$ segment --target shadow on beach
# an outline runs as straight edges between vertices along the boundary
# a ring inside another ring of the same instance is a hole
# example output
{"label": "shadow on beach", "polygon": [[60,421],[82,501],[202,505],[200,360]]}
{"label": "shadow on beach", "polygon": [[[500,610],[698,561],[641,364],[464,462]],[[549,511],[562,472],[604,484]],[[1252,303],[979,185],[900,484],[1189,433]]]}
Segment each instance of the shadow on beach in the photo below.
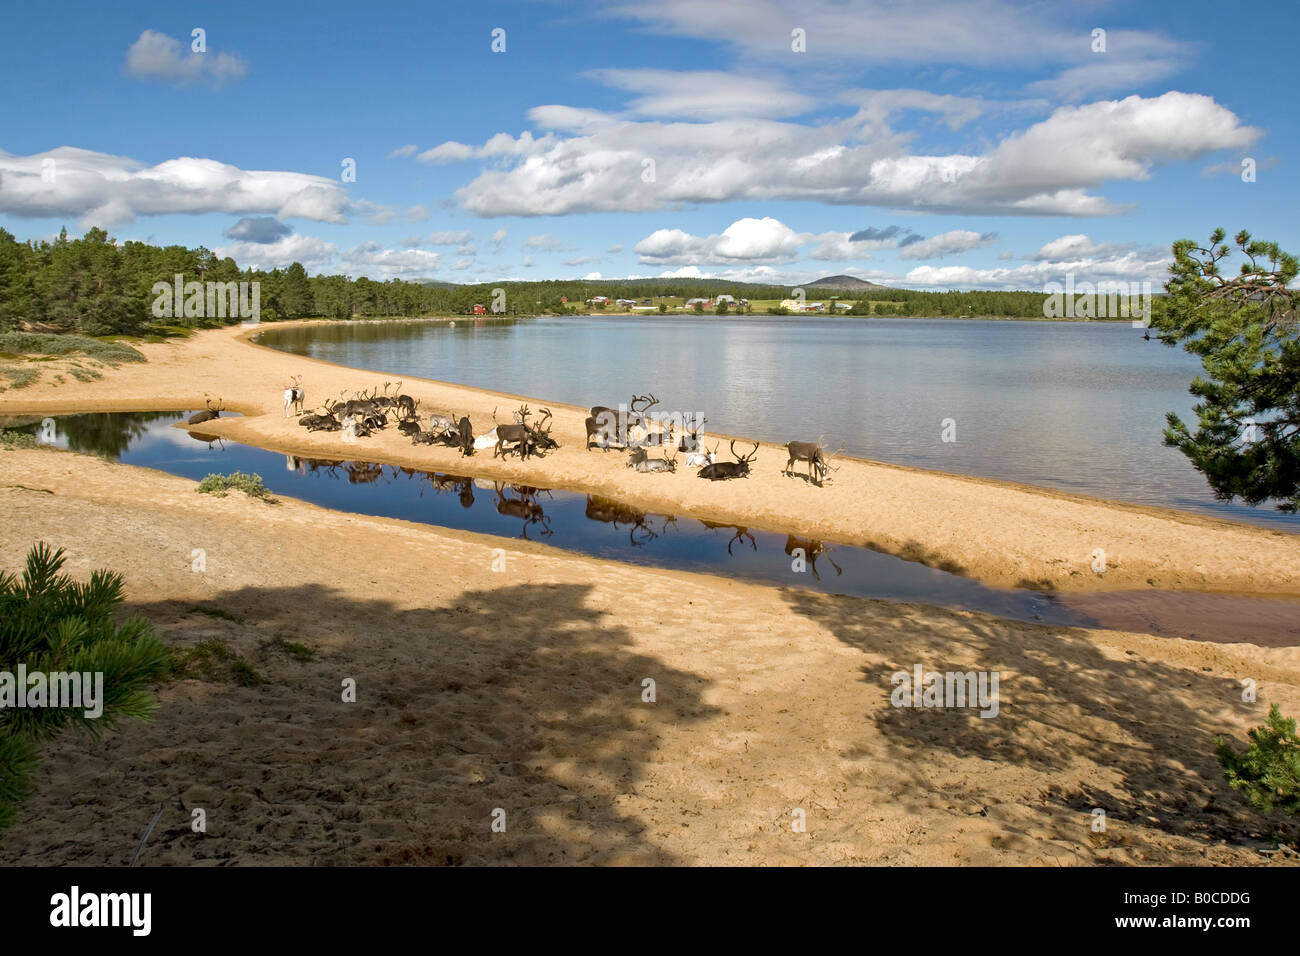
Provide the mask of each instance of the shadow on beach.
{"label": "shadow on beach", "polygon": [[[381,597],[355,602],[319,585],[231,590],[207,603],[230,614],[198,613],[192,603],[169,601],[131,607],[157,623],[171,645],[181,648],[216,639],[246,659],[263,681],[250,687],[185,679],[163,686],[154,723],[127,725],[99,747],[68,737],[50,746],[23,818],[0,845],[0,859],[10,863],[125,864],[141,831],[159,804],[165,812],[141,859],[141,864],[453,864],[674,863],[642,821],[620,809],[621,797],[636,790],[662,736],[714,713],[700,701],[705,681],[631,649],[630,633],[587,605],[589,586],[537,584],[463,592],[448,606],[402,609]],[[194,834],[190,824],[194,807],[206,810],[207,834]],[[659,703],[642,703],[642,680],[656,680]],[[356,703],[341,702],[343,680],[356,681]],[[285,641],[313,650],[311,658],[284,654]],[[505,810],[506,832],[492,832],[493,812]]]}
{"label": "shadow on beach", "polygon": [[[1249,727],[1263,722],[1269,703],[1242,704],[1239,677],[1127,655],[1114,659],[1084,630],[1023,624],[933,608],[913,607],[791,590],[786,595],[791,607],[869,657],[861,680],[879,689],[879,705],[863,716],[876,727],[846,759],[869,760],[872,773],[892,774],[897,799],[918,812],[936,802],[983,809],[1003,801],[1038,808],[1036,838],[1099,846],[1108,841],[1090,832],[1091,812],[1101,807],[1113,825],[1136,824],[1209,845],[1218,840],[1266,845],[1270,833],[1296,840],[1300,826],[1260,816],[1226,782],[1214,752],[1214,735],[1223,733],[1242,747],[1242,718]],[[999,709],[995,717],[980,718],[978,707],[911,708],[891,706],[892,675],[920,664],[928,671],[1000,671]]]}

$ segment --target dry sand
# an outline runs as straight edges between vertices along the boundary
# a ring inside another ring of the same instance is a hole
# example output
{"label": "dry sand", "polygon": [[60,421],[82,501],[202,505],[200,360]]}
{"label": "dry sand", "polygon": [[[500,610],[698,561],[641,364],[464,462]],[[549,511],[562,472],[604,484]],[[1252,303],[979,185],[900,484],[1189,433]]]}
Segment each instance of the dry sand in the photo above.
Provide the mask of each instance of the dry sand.
{"label": "dry sand", "polygon": [[[65,736],[49,746],[21,823],[0,838],[0,864],[124,864],[156,809],[165,811],[142,859],[145,864],[559,863],[1247,864],[1288,862],[1262,852],[1279,832],[1225,783],[1212,751],[1215,733],[1241,740],[1276,701],[1290,714],[1300,710],[1300,649],[1200,643],[1130,633],[1035,626],[982,615],[777,588],[601,561],[533,544],[329,511],[301,502],[198,495],[188,480],[49,449],[0,452],[0,567],[15,568],[37,539],[67,548],[74,575],[109,565],[125,574],[131,608],[147,615],[177,648],[218,639],[254,666],[262,684],[186,679],[162,684],[156,720],[127,724],[100,743]],[[850,461],[826,490],[779,478],[771,448],[750,481],[712,486],[685,476],[628,476],[618,457],[569,448],[527,467],[409,447],[391,437],[349,447],[280,420],[279,387],[288,372],[304,372],[310,400],[385,379],[244,346],[226,329],[177,345],[145,346],[151,362],[110,372],[101,382],[0,393],[0,412],[193,407],[207,389],[256,419],[221,423],[223,433],[279,449],[350,458],[366,447],[385,460],[603,491],[653,504],[668,496],[704,500],[713,515],[750,515],[780,527],[786,515],[846,533],[885,521],[897,540],[1000,584],[1027,576],[1077,588],[1090,541],[1120,558],[1104,584],[1145,573],[1164,582],[1294,592],[1294,539],[1240,525]],[[891,674],[913,668],[1000,672],[999,716],[984,720],[972,709],[904,709],[890,706]],[[479,418],[500,399],[473,390],[407,381],[405,391]],[[927,488],[965,505],[950,512],[906,498]],[[843,493],[850,485],[896,503],[894,511]],[[1258,681],[1259,702],[1242,703],[1240,681]],[[207,834],[190,831],[193,809],[207,811]],[[493,809],[506,811],[507,832],[491,833]],[[562,417],[560,440],[573,446],[574,418]],[[357,702],[342,702],[341,683],[356,680]],[[1106,832],[1093,832],[1093,808],[1107,811]],[[286,652],[283,640],[307,646],[307,661]],[[191,570],[194,548],[206,552],[206,571]],[[655,680],[656,702],[642,701],[644,679]],[[796,809],[806,814],[806,833],[792,827]]]}

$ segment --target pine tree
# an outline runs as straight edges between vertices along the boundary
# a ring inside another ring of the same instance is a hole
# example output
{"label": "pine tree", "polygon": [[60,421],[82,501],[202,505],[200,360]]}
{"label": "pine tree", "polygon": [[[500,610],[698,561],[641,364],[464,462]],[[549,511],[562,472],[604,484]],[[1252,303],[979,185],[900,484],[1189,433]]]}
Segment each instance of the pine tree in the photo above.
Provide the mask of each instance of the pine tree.
{"label": "pine tree", "polygon": [[1236,235],[1235,244],[1245,257],[1237,277],[1225,278],[1218,263],[1233,252],[1224,242],[1224,229],[1215,230],[1206,249],[1187,239],[1175,241],[1167,299],[1160,300],[1151,324],[1159,340],[1170,346],[1179,344],[1200,358],[1206,377],[1194,380],[1189,390],[1201,400],[1194,406],[1199,420],[1194,432],[1174,413],[1168,413],[1165,444],[1178,448],[1206,478],[1217,496],[1228,501],[1238,496],[1251,505],[1274,499],[1281,510],[1294,511],[1300,504],[1300,317],[1297,312],[1300,290],[1287,288],[1300,272],[1300,263],[1273,243],[1256,241],[1245,230]]}
{"label": "pine tree", "polygon": [[63,550],[52,550],[42,542],[30,550],[21,580],[6,572],[0,574],[0,670],[15,675],[21,662],[28,672],[103,674],[103,709],[100,717],[87,717],[84,709],[60,707],[0,707],[0,831],[13,824],[20,803],[31,790],[31,775],[39,761],[39,744],[72,727],[96,738],[113,728],[119,718],[147,719],[157,705],[145,687],[165,673],[169,665],[169,654],[145,619],[137,616],[118,626],[115,615],[123,601],[123,582],[119,574],[101,570],[93,572],[88,583],[78,583],[60,572],[64,561]]}

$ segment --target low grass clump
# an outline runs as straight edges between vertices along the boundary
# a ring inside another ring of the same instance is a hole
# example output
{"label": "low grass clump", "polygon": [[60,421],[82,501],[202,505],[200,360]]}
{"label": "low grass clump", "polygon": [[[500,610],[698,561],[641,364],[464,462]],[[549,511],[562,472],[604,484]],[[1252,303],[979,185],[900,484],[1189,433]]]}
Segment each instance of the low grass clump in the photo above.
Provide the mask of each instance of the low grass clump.
{"label": "low grass clump", "polygon": [[201,481],[196,490],[200,493],[210,494],[219,497],[225,497],[231,489],[241,490],[250,497],[258,498],[273,504],[278,502],[265,486],[260,475],[235,472],[229,475],[209,474]]}
{"label": "low grass clump", "polygon": [[20,332],[0,333],[0,352],[34,356],[66,356],[79,353],[111,365],[127,362],[142,362],[146,360],[140,352],[122,342],[108,341],[81,335]]}
{"label": "low grass clump", "polygon": [[0,375],[8,380],[7,389],[19,389],[27,387],[35,383],[39,378],[41,373],[39,369],[26,366],[0,366]]}
{"label": "low grass clump", "polygon": [[286,640],[278,636],[271,646],[297,661],[306,662],[314,660],[315,656],[315,651],[303,644]]}
{"label": "low grass clump", "polygon": [[190,612],[195,612],[236,623],[242,623],[240,618],[223,608],[195,605],[190,608]]}
{"label": "low grass clump", "polygon": [[262,683],[262,678],[246,660],[232,651],[220,640],[210,639],[183,650],[172,650],[171,674],[178,679],[195,679],[211,683],[233,683],[243,686],[255,686]]}
{"label": "low grass clump", "polygon": [[34,434],[29,432],[7,429],[2,429],[0,433],[0,448],[8,449],[31,448],[39,447]]}

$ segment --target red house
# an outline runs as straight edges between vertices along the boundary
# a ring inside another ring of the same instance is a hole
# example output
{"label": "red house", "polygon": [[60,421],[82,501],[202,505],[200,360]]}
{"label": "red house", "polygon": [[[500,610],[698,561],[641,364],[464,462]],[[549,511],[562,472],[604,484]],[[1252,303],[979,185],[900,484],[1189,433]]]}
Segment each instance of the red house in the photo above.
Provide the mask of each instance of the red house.
{"label": "red house", "polygon": [[472,308],[473,314],[478,315],[486,314],[486,309],[483,305],[479,304],[475,304]]}

